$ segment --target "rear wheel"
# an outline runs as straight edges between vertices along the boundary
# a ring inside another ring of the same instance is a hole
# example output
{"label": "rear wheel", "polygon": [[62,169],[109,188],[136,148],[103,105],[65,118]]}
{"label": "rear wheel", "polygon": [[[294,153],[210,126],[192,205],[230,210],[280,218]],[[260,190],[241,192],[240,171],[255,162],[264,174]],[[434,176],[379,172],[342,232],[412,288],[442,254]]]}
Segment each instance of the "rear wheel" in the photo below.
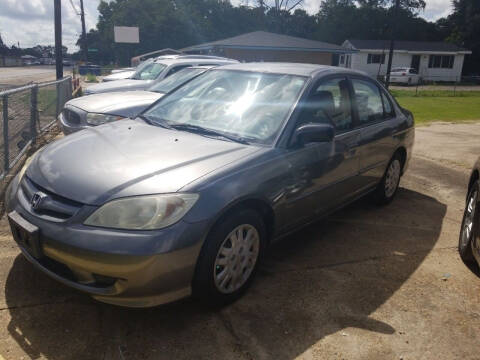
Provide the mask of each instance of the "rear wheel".
{"label": "rear wheel", "polygon": [[198,261],[195,277],[193,283],[193,295],[209,305],[224,305],[232,302],[239,298],[250,285],[255,275],[258,264],[263,254],[266,241],[266,233],[265,226],[260,216],[255,210],[243,209],[237,212],[232,213],[215,225],[207,238]]}
{"label": "rear wheel", "polygon": [[397,192],[399,185],[402,169],[402,160],[399,152],[395,153],[387,167],[387,169],[381,181],[377,187],[373,194],[374,199],[377,204],[382,205],[390,203],[393,199]]}
{"label": "rear wheel", "polygon": [[472,250],[472,241],[475,235],[476,226],[475,222],[475,218],[478,208],[477,206],[479,198],[479,181],[476,181],[471,188],[469,192],[462,222],[458,248],[460,256],[464,262],[469,263],[474,262],[474,258]]}

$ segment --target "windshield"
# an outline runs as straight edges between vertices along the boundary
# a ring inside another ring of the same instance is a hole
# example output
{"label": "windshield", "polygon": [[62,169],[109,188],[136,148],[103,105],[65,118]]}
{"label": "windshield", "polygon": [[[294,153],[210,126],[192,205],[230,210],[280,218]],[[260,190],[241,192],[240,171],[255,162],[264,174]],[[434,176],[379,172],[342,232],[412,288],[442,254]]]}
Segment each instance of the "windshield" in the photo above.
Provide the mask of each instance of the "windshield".
{"label": "windshield", "polygon": [[278,134],[290,110],[297,99],[307,80],[305,77],[280,74],[259,73],[243,71],[219,70],[213,70],[193,80],[167,97],[163,98],[143,115],[151,122],[166,126],[190,125],[202,128],[264,144],[271,144]]}
{"label": "windshield", "polygon": [[165,64],[159,63],[149,62],[151,63],[148,63],[144,66],[138,69],[135,73],[131,78],[131,79],[142,80],[153,80],[157,78],[158,76],[166,66]]}
{"label": "windshield", "polygon": [[161,93],[168,93],[185,83],[197,76],[206,71],[206,69],[190,68],[185,68],[162,80],[150,88],[149,91],[153,91]]}

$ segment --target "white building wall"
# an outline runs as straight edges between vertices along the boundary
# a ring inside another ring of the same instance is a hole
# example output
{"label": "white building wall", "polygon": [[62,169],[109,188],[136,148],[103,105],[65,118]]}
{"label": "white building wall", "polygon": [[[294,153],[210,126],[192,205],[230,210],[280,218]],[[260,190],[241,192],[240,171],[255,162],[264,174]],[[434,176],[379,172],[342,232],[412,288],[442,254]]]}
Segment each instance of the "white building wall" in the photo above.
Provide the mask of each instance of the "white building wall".
{"label": "white building wall", "polygon": [[[428,68],[430,54],[421,54],[420,61],[419,74],[423,80],[432,81],[460,81],[464,59],[464,54],[459,54],[455,55],[454,65],[452,69],[444,68]],[[350,68],[365,72],[375,78],[378,76],[385,76],[388,62],[388,53],[385,53],[385,64],[368,64],[367,62],[369,53],[381,54],[381,52],[375,51],[359,51],[359,52],[351,54],[351,64]],[[394,52],[392,64],[392,68],[399,67],[411,67],[411,63],[413,54],[405,52]],[[346,67],[346,60],[343,64],[339,64],[340,67]]]}
{"label": "white building wall", "polygon": [[[365,72],[373,77],[377,77],[377,74],[381,76],[385,75],[389,57],[387,52],[385,55],[385,60],[384,64],[367,64],[368,54],[373,52],[366,52],[360,51],[360,52],[351,54],[351,68],[357,70]],[[411,63],[411,54],[405,53],[395,53],[393,59],[392,63],[392,67],[403,67],[405,66],[410,67]],[[340,66],[345,67],[345,64],[340,64]],[[379,51],[374,53],[379,54]]]}
{"label": "white building wall", "polygon": [[454,64],[452,69],[448,68],[428,68],[429,60],[429,55],[421,55],[420,71],[419,72],[423,80],[432,81],[447,81],[451,82],[460,81],[461,77],[464,59],[464,55],[462,54],[455,55]]}

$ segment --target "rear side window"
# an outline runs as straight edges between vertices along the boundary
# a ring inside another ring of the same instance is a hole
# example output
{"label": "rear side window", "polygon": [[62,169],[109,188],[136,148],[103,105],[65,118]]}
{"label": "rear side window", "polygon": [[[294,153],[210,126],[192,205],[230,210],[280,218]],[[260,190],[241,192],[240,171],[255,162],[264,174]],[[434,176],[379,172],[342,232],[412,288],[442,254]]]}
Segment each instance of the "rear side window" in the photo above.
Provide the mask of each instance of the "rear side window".
{"label": "rear side window", "polygon": [[386,118],[389,118],[395,116],[391,102],[386,94],[382,91],[381,94],[383,102],[384,112]]}
{"label": "rear side window", "polygon": [[167,77],[185,68],[193,66],[191,65],[193,64],[189,64],[185,65],[181,65],[174,67],[170,69],[165,77]]}
{"label": "rear side window", "polygon": [[359,121],[361,126],[367,124],[383,120],[384,116],[383,102],[381,96],[379,88],[373,83],[369,81],[356,79],[352,79],[353,89],[358,111]]}

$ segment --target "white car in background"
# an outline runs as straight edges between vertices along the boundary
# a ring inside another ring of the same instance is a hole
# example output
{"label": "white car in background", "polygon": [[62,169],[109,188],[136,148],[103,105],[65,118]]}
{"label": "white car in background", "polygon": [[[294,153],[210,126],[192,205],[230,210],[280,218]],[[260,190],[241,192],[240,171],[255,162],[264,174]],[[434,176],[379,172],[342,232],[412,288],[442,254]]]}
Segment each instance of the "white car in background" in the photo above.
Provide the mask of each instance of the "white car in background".
{"label": "white car in background", "polygon": [[112,70],[111,74],[107,76],[103,77],[102,82],[108,82],[118,80],[122,80],[131,78],[136,72],[140,70],[146,66],[150,63],[152,63],[154,59],[149,59],[141,63],[135,68],[128,68],[116,69]]}
{"label": "white car in background", "polygon": [[390,78],[390,83],[395,83],[411,85],[417,85],[420,81],[420,77],[417,70],[415,68],[401,67],[391,69]]}
{"label": "white car in background", "polygon": [[134,91],[145,90],[161,81],[167,77],[186,67],[199,66],[218,66],[238,63],[237,60],[212,56],[192,55],[182,56],[158,57],[151,61],[147,60],[144,64],[139,65],[133,75],[127,79],[104,82],[87,87],[84,91],[84,95],[88,95],[111,92]]}

